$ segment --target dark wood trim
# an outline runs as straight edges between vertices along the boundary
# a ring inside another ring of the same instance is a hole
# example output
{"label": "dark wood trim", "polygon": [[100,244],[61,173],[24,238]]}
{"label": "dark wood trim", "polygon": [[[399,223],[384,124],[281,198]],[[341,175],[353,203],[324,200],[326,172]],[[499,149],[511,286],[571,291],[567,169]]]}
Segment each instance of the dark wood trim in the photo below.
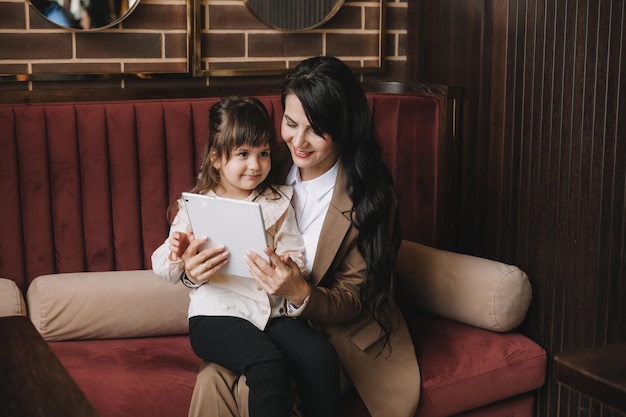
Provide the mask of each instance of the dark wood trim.
{"label": "dark wood trim", "polygon": [[[217,97],[234,94],[261,96],[280,94],[281,84],[258,84],[256,85],[215,86],[201,88],[188,86],[180,87],[169,87],[110,89],[101,88],[40,90],[30,91],[4,91],[0,96],[0,104],[14,104],[97,101],[113,101],[163,99]],[[395,94],[414,93],[450,98],[460,98],[460,90],[438,85],[416,83],[376,81],[378,82],[366,82],[362,84],[366,92]]]}
{"label": "dark wood trim", "polygon": [[97,88],[93,89],[65,89],[25,91],[7,91],[0,95],[0,104],[16,104],[68,102],[109,101],[141,100],[162,99],[217,97],[234,94],[257,95],[275,95],[280,93],[280,85],[257,85],[255,86],[239,86],[229,87],[225,86],[200,88],[187,86],[163,88],[136,88],[114,89]]}
{"label": "dark wood trim", "polygon": [[559,354],[554,356],[555,370],[555,378],[558,383],[563,384],[612,408],[621,413],[626,413],[626,343],[618,343],[600,347]]}
{"label": "dark wood trim", "polygon": [[97,413],[73,379],[27,317],[20,316],[0,317],[0,376],[0,402],[3,416],[26,417],[44,416],[53,417],[97,417]]}

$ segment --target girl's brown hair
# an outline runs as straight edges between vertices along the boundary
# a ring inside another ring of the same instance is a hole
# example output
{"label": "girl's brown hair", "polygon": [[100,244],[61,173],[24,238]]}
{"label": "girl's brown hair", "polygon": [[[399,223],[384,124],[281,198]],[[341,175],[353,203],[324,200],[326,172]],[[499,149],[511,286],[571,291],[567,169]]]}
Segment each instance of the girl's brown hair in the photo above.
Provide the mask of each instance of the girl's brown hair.
{"label": "girl's brown hair", "polygon": [[[275,136],[272,122],[265,107],[257,98],[251,97],[230,96],[223,98],[209,108],[209,130],[207,143],[195,184],[189,192],[204,194],[220,186],[220,171],[214,167],[214,162],[223,158],[230,159],[232,150],[243,146],[258,147],[269,145],[271,156],[275,147]],[[272,169],[270,174],[256,189],[260,193],[271,187],[272,179]],[[168,219],[173,219],[178,209],[178,205],[175,201],[168,211]]]}

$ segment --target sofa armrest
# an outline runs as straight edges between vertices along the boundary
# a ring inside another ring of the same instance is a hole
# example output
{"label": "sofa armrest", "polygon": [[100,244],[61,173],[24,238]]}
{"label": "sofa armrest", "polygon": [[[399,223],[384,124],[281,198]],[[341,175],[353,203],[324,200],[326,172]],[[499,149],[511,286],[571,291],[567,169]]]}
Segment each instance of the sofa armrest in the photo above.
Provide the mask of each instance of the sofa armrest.
{"label": "sofa armrest", "polygon": [[0,317],[9,316],[26,316],[26,308],[24,299],[22,293],[15,282],[9,279],[4,278],[0,278]]}
{"label": "sofa armrest", "polygon": [[398,254],[397,263],[399,278],[398,286],[402,304],[420,309],[439,316],[492,331],[503,332],[516,328],[524,319],[531,301],[532,293],[530,282],[526,274],[517,267],[491,260],[442,250],[403,240]]}
{"label": "sofa armrest", "polygon": [[44,339],[54,341],[59,340],[123,338],[183,334],[188,332],[187,312],[189,303],[189,290],[181,284],[174,285],[148,271],[130,271],[71,273],[38,276],[29,286],[26,296],[29,317]]}

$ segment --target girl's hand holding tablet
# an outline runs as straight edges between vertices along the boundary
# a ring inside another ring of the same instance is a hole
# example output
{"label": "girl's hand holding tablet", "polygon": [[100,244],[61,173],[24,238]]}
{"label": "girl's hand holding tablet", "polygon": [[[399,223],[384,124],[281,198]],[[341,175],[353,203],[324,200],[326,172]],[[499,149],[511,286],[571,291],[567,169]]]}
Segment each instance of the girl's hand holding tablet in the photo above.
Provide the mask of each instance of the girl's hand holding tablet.
{"label": "girl's hand holding tablet", "polygon": [[[184,250],[180,256],[185,264],[185,273],[188,279],[196,284],[201,284],[210,280],[211,277],[225,266],[228,262],[229,253],[223,245],[213,246],[198,252],[198,249],[207,242],[208,238],[204,237],[196,239],[192,232],[187,235],[181,233],[179,234],[186,236],[179,241],[181,242],[188,238],[188,246]],[[170,248],[175,247],[173,242],[175,235],[170,242]],[[178,252],[171,251],[174,256],[178,256]],[[183,248],[184,244],[177,247],[179,251]]]}

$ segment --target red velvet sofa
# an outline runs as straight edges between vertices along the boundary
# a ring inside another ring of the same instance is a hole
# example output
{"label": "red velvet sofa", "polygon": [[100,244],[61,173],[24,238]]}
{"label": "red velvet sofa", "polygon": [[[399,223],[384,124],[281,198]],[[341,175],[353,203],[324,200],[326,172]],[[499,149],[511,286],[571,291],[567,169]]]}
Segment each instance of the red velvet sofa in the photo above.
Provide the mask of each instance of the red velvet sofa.
{"label": "red velvet sofa", "polygon": [[[83,101],[89,95],[70,96],[50,102],[0,104],[0,231],[0,315],[27,314],[102,417],[186,416],[200,362],[191,350],[186,333],[187,289],[166,283],[150,274],[150,255],[167,235],[166,206],[192,184],[206,138],[208,108],[223,91],[208,97],[167,97],[144,99],[129,97],[116,100]],[[433,248],[453,243],[456,146],[452,121],[454,104],[444,88],[382,84],[368,88],[368,97],[385,156],[398,186],[404,242],[399,257],[401,303],[412,333],[421,370],[421,400],[416,416],[533,416],[534,391],[544,383],[546,363],[545,350],[515,330],[525,316],[531,293],[527,275],[514,266]],[[354,390],[344,394],[343,417],[370,416]],[[260,95],[278,126],[282,115],[279,95]]]}

